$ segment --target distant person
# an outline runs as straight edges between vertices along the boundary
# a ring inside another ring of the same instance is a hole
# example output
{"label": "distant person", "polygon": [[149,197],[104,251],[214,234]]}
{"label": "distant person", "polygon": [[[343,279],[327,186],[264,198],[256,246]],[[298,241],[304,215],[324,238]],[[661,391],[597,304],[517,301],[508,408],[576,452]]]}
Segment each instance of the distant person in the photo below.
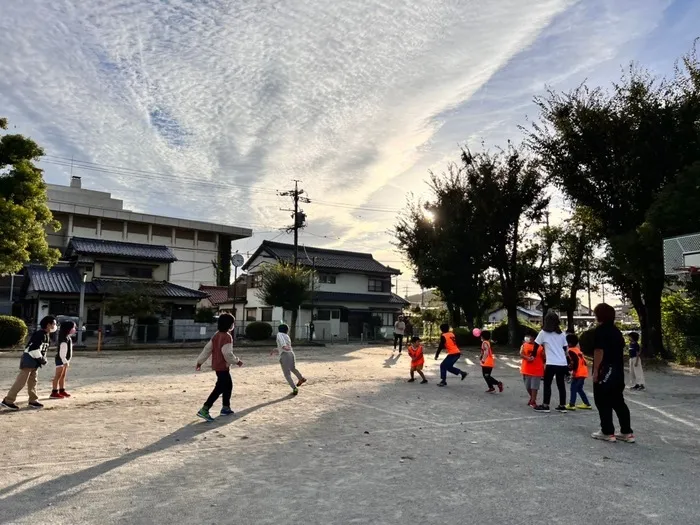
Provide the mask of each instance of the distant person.
{"label": "distant person", "polygon": [[413,337],[410,344],[406,348],[411,359],[410,378],[407,382],[414,382],[415,379],[414,375],[416,371],[422,379],[421,384],[426,384],[428,381],[423,373],[424,361],[424,354],[422,345],[419,337]]}
{"label": "distant person", "polygon": [[[296,369],[296,362],[291,340],[288,334],[289,328],[285,323],[278,326],[278,333],[276,338],[277,348],[272,351],[270,355],[279,354],[279,361],[285,378],[292,390],[292,395],[298,395],[298,388],[307,381],[300,372]],[[292,377],[293,373],[298,379],[296,385]]]}
{"label": "distant person", "polygon": [[404,334],[406,339],[406,343],[407,347],[410,342],[411,342],[414,335],[414,329],[413,325],[410,320],[410,318],[406,317],[404,322],[405,326]]}
{"label": "distant person", "polygon": [[550,412],[551,387],[555,376],[559,395],[559,403],[555,410],[566,414],[566,377],[568,373],[568,364],[566,355],[567,349],[567,344],[565,336],[561,331],[559,316],[550,310],[545,316],[542,329],[535,340],[536,350],[541,345],[544,349],[546,361],[544,377],[543,398],[543,403],[534,408],[538,412]]}
{"label": "distant person", "polygon": [[629,348],[629,363],[630,381],[632,385],[632,390],[645,390],[645,383],[641,357],[641,349],[639,343],[640,334],[633,332],[629,334],[630,341]]}
{"label": "distant person", "polygon": [[58,333],[58,337],[57,341],[58,345],[57,353],[55,357],[55,363],[56,369],[50,398],[55,399],[68,398],[72,396],[65,390],[65,382],[67,373],[72,356],[73,348],[71,336],[76,332],[76,324],[72,321],[65,321],[61,323]]}
{"label": "distant person", "polygon": [[399,317],[397,321],[395,322],[394,327],[394,334],[393,349],[396,350],[398,342],[399,355],[401,353],[403,344],[403,339],[405,332],[406,325],[405,324],[402,317]]}
{"label": "distant person", "polygon": [[[624,375],[624,360],[625,340],[621,332],[615,325],[615,309],[604,302],[595,307],[594,312],[598,324],[594,332],[594,341],[593,382],[594,400],[599,413],[601,429],[591,434],[593,438],[610,442],[621,441],[635,443],[635,438],[631,425],[631,415],[624,399],[625,380]],[[620,426],[620,433],[616,435],[613,417],[613,411],[617,414]]]}
{"label": "distant person", "polygon": [[206,345],[197,360],[196,367],[197,371],[201,370],[202,365],[211,355],[211,365],[217,376],[217,380],[214,388],[197,415],[209,422],[215,421],[210,414],[210,409],[220,396],[222,397],[222,408],[220,414],[222,416],[235,415],[230,406],[230,402],[233,388],[233,383],[229,367],[234,364],[241,368],[244,363],[233,354],[233,339],[231,332],[234,328],[234,317],[227,313],[222,313],[217,321],[217,332]]}
{"label": "distant person", "polygon": [[520,355],[522,359],[520,369],[526,389],[530,397],[527,405],[534,409],[537,405],[537,396],[541,380],[544,374],[545,364],[544,352],[542,347],[535,349],[534,337],[533,334],[526,334],[520,349]]}
{"label": "distant person", "polygon": [[442,333],[438,347],[435,356],[435,360],[437,360],[442,350],[446,351],[447,355],[440,365],[440,372],[441,380],[438,386],[443,387],[447,385],[446,380],[447,372],[461,376],[461,381],[467,377],[468,373],[460,370],[454,366],[458,361],[461,356],[461,352],[456,343],[456,339],[454,333],[450,331],[449,325],[445,323],[439,326]]}
{"label": "distant person", "polygon": [[29,397],[28,407],[34,409],[41,409],[44,405],[40,403],[36,392],[37,381],[37,372],[40,367],[47,363],[46,356],[50,343],[49,334],[54,333],[58,327],[54,316],[45,316],[40,323],[40,327],[31,337],[21,357],[20,364],[20,370],[14,383],[6,396],[0,404],[5,407],[12,410],[20,410],[15,403],[17,395],[26,385]]}
{"label": "distant person", "polygon": [[488,388],[487,393],[496,392],[494,386],[498,387],[499,392],[503,392],[503,383],[499,381],[492,376],[492,372],[495,365],[495,360],[490,339],[491,339],[491,333],[487,330],[483,330],[481,333],[481,358],[482,374],[487,384]]}
{"label": "distant person", "polygon": [[[588,376],[588,365],[579,345],[579,338],[574,334],[567,334],[566,338],[572,378],[570,388],[570,400],[567,409],[572,411],[578,409],[590,410],[592,407],[584,390],[585,381]],[[576,404],[577,396],[580,396],[582,404]]]}

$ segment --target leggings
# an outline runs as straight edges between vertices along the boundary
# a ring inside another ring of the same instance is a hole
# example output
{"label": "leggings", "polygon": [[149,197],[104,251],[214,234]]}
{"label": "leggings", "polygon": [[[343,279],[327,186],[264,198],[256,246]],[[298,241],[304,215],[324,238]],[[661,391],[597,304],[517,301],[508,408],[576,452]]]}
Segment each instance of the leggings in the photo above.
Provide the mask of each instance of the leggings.
{"label": "leggings", "polygon": [[230,402],[233,386],[232,378],[228,369],[224,371],[216,371],[217,381],[209,397],[204,404],[209,410],[221,395],[222,397],[222,405],[225,407],[230,407]]}
{"label": "leggings", "polygon": [[553,379],[556,377],[556,382],[559,393],[559,405],[563,407],[566,403],[566,393],[565,378],[569,368],[565,365],[546,365],[545,369],[544,380],[543,405],[549,406],[552,392],[551,388]]}
{"label": "leggings", "polygon": [[499,385],[500,382],[490,375],[494,367],[482,367],[482,374],[489,388],[493,388]]}

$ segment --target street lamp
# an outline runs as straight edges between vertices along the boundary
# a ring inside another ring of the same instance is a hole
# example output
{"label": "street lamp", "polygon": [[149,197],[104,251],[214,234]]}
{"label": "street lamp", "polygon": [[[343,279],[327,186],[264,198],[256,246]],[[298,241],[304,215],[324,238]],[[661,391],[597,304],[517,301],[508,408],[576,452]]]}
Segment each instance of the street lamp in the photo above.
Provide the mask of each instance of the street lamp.
{"label": "street lamp", "polygon": [[85,290],[87,275],[86,273],[83,273],[80,291],[79,312],[79,317],[77,331],[78,334],[77,339],[77,346],[83,346],[83,314],[84,310]]}

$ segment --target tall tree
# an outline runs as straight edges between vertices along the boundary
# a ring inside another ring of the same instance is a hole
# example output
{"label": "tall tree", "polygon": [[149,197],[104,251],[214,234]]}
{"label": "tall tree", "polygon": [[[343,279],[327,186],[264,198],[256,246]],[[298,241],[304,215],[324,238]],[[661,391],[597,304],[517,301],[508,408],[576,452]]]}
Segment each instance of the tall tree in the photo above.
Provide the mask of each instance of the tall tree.
{"label": "tall tree", "polygon": [[291,311],[290,337],[293,341],[296,336],[296,327],[298,316],[298,311],[302,304],[311,298],[311,281],[314,277],[311,269],[303,266],[296,266],[282,262],[263,265],[261,273],[262,274],[260,287],[257,293],[259,298],[270,306],[276,306]]}
{"label": "tall tree", "polygon": [[[34,161],[43,155],[43,151],[34,141],[19,134],[5,134],[0,137],[0,218],[0,275],[18,272],[28,261],[34,261],[50,266],[56,263],[59,257],[59,251],[49,248],[46,238],[46,227],[57,231],[61,225],[54,220],[46,204],[47,199],[46,188],[42,178],[42,171],[34,165]],[[0,129],[7,130],[7,120],[0,117]]]}
{"label": "tall tree", "polygon": [[661,297],[665,282],[661,246],[658,237],[648,235],[640,229],[659,192],[669,183],[674,181],[682,169],[700,159],[700,67],[694,49],[683,61],[672,78],[657,80],[645,71],[632,67],[609,92],[583,85],[569,93],[552,92],[536,100],[541,112],[541,120],[529,131],[528,142],[552,177],[574,203],[588,208],[598,217],[607,246],[605,269],[610,281],[629,298],[639,315],[644,347],[652,353],[664,355],[661,327]]}
{"label": "tall tree", "polygon": [[541,220],[549,200],[545,193],[545,183],[543,175],[537,163],[530,159],[519,149],[509,144],[507,149],[493,153],[486,151],[475,154],[466,149],[461,154],[467,181],[467,198],[475,215],[476,230],[488,244],[489,264],[498,273],[503,303],[508,315],[509,343],[513,346],[519,345],[517,308],[521,294],[532,289],[537,275],[533,270],[537,255],[536,246],[526,244],[532,225]]}

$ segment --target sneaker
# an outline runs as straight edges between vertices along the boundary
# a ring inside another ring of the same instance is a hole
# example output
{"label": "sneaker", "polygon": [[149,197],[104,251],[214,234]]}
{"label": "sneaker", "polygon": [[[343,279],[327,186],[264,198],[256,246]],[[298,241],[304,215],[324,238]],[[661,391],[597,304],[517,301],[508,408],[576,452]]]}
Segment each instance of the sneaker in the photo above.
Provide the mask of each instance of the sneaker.
{"label": "sneaker", "polygon": [[411,379],[408,380],[406,381],[410,383],[415,382],[415,378],[409,378]]}
{"label": "sneaker", "polygon": [[548,406],[542,405],[538,405],[534,407],[534,410],[539,412],[548,413],[550,412],[550,407]]}
{"label": "sneaker", "polygon": [[593,433],[592,432],[591,437],[594,439],[605,441],[613,443],[617,441],[615,435],[609,435],[605,434],[601,431],[597,431]]}
{"label": "sneaker", "polygon": [[292,391],[291,395],[295,396],[298,395],[299,392],[298,388],[295,387]]}
{"label": "sneaker", "polygon": [[58,393],[60,392],[57,391],[52,391],[52,392],[49,397],[52,399],[62,399],[64,396]]}
{"label": "sneaker", "polygon": [[537,406],[535,402],[531,401],[528,401],[527,406],[528,406],[534,409]]}
{"label": "sneaker", "polygon": [[427,381],[429,380],[425,379],[421,381],[420,384],[426,384],[429,382]]}
{"label": "sneaker", "polygon": [[588,410],[592,410],[592,406],[588,404],[580,403],[581,404],[577,404],[576,407],[578,409]]}
{"label": "sneaker", "polygon": [[70,394],[64,390],[65,391],[59,391],[59,395],[62,397],[66,398],[70,398],[71,396],[71,394]]}
{"label": "sneaker", "polygon": [[29,408],[34,409],[40,409],[44,408],[44,405],[37,401],[33,401],[28,403]]}
{"label": "sneaker", "polygon": [[303,384],[307,382],[307,380],[306,378],[302,378],[300,379],[299,379],[296,385],[298,387],[302,386]]}
{"label": "sneaker", "polygon": [[4,399],[3,399],[0,405],[8,409],[16,411],[20,409],[19,406],[14,403],[8,401]]}
{"label": "sneaker", "polygon": [[468,375],[468,372],[466,372],[462,371],[463,372],[460,372],[462,382]]}
{"label": "sneaker", "polygon": [[497,390],[492,387],[489,388],[489,389],[484,392],[486,393],[492,393],[496,391]]}
{"label": "sneaker", "polygon": [[220,415],[223,416],[235,415],[235,412],[229,407],[222,407],[221,412],[220,410]]}
{"label": "sneaker", "polygon": [[639,385],[639,389],[637,390],[643,391],[645,390],[645,386],[643,385]]}
{"label": "sneaker", "polygon": [[636,441],[635,435],[631,433],[627,434],[623,434],[619,433],[621,434],[615,434],[615,436],[614,436],[617,440],[622,441],[628,443],[635,443]]}
{"label": "sneaker", "polygon": [[563,405],[558,405],[555,410],[561,413],[565,413],[568,411],[567,407]]}
{"label": "sneaker", "polygon": [[631,390],[635,391],[640,389],[640,386],[639,385],[635,385],[629,389],[631,389]]}
{"label": "sneaker", "polygon": [[209,410],[209,409],[203,407],[197,412],[197,416],[203,419],[208,422],[213,422],[214,418],[210,415]]}
{"label": "sneaker", "polygon": [[501,382],[499,382],[497,386],[498,386],[499,392],[501,392],[502,393],[504,389],[503,383]]}
{"label": "sneaker", "polygon": [[576,406],[569,404],[565,406],[566,410],[570,411],[574,411],[578,408]]}
{"label": "sneaker", "polygon": [[442,387],[448,386],[446,385],[448,384],[444,381],[440,381],[437,385],[437,386]]}

